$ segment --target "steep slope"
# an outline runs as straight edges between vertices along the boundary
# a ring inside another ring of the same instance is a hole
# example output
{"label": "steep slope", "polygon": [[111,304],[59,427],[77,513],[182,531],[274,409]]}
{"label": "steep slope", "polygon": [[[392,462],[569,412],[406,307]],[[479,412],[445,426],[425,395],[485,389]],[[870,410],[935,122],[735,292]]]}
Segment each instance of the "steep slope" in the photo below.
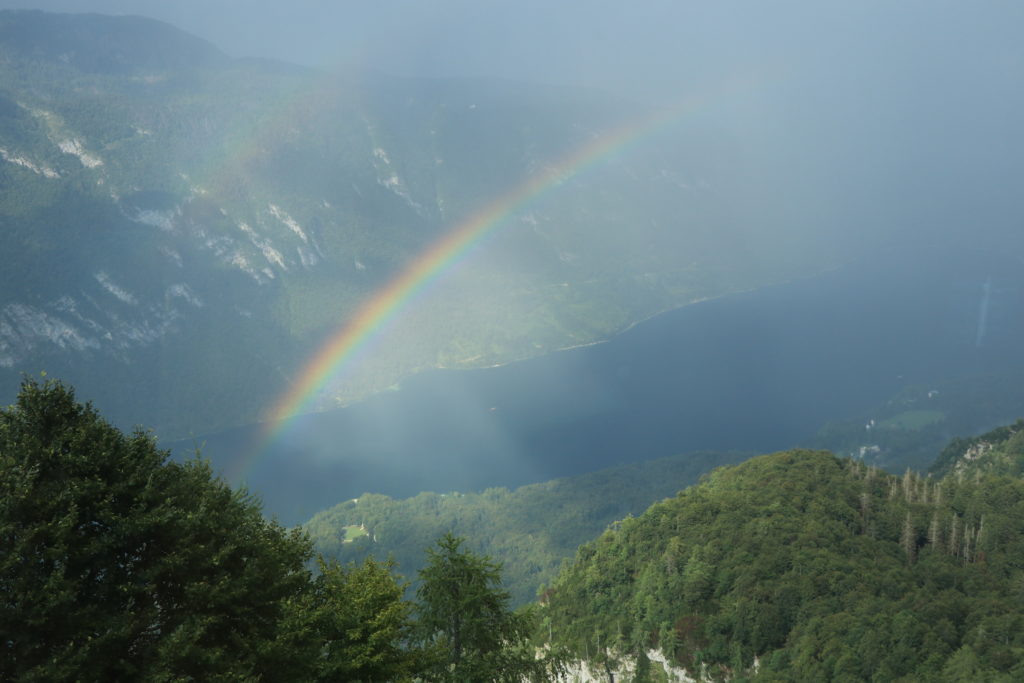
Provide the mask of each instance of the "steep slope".
{"label": "steep slope", "polygon": [[1024,418],[1010,425],[1000,427],[975,437],[954,439],[942,452],[930,471],[940,476],[952,474],[959,478],[966,476],[978,477],[982,474],[994,474],[1020,477],[1024,470]]}
{"label": "steep slope", "polygon": [[545,636],[601,671],[634,671],[637,680],[651,680],[651,659],[666,654],[670,663],[696,676],[719,680],[984,680],[1021,677],[1024,618],[1020,590],[1024,576],[1024,481],[1007,477],[948,478],[938,482],[908,473],[900,479],[823,452],[794,451],[759,457],[735,467],[715,471],[706,481],[625,521],[581,549],[544,596]]}
{"label": "steep slope", "polygon": [[759,180],[742,173],[742,158],[713,120],[690,116],[689,126],[661,127],[655,144],[645,144],[647,112],[596,93],[507,83],[410,81],[365,74],[325,74],[277,63],[227,59],[213,47],[163,24],[135,17],[4,12],[0,14],[0,251],[0,393],[13,395],[21,372],[45,369],[72,382],[119,424],[147,423],[166,437],[256,421],[292,382],[308,357],[371,297],[452,229],[475,219],[493,227],[458,266],[450,269],[389,324],[386,342],[375,345],[321,396],[317,408],[355,400],[421,368],[488,365],[594,341],[671,307],[820,270],[834,261],[815,225],[795,225],[772,209],[737,211],[737,198],[756,190]]}
{"label": "steep slope", "polygon": [[571,557],[580,544],[593,538],[614,521],[644,511],[652,502],[673,494],[695,482],[700,475],[718,465],[739,461],[748,456],[740,453],[698,453],[628,465],[521,487],[516,489],[494,488],[478,493],[424,493],[401,501],[377,494],[366,494],[321,512],[304,525],[320,553],[344,561],[358,561],[367,556],[393,557],[404,575],[414,577],[424,562],[423,550],[432,540],[450,531],[466,538],[469,548],[488,555],[503,565],[503,582],[517,605],[533,601],[540,586],[552,580],[562,562]]}

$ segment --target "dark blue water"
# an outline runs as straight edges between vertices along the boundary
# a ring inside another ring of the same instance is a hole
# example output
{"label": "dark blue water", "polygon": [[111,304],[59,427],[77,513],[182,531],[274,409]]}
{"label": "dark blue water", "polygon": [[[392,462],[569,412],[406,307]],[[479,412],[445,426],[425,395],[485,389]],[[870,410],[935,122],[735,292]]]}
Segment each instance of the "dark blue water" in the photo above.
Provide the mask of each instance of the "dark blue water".
{"label": "dark blue water", "polygon": [[[516,486],[619,464],[704,449],[769,452],[806,443],[826,421],[860,413],[880,403],[904,386],[1020,365],[1024,338],[1024,284],[1020,264],[989,255],[892,256],[809,279],[698,304],[658,316],[604,343],[487,370],[426,372],[403,381],[400,390],[379,395],[349,408],[299,418],[289,434],[247,472],[247,485],[263,498],[265,510],[292,524],[331,504],[371,492],[407,497],[421,491],[477,490],[491,486]],[[206,437],[204,453],[218,468],[227,467],[252,444],[257,426]],[[985,283],[991,281],[985,315],[980,315]]]}

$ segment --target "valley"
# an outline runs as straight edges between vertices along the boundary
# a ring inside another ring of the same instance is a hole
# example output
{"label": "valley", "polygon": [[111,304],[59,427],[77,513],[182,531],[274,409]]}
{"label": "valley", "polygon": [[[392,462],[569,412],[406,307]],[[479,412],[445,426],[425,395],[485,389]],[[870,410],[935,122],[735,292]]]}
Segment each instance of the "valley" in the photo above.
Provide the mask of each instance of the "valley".
{"label": "valley", "polygon": [[[470,493],[492,487],[515,487],[627,463],[700,451],[766,451],[806,444],[856,455],[861,447],[879,447],[869,461],[897,472],[908,466],[924,469],[949,438],[990,428],[1024,414],[1024,394],[1015,386],[1021,374],[1017,343],[1023,336],[1024,284],[1013,260],[934,250],[926,258],[897,254],[815,277],[691,305],[648,320],[606,342],[490,369],[430,371],[407,378],[393,390],[341,409],[297,418],[281,427],[262,425],[182,441],[173,447],[185,457],[198,445],[219,472],[261,494],[266,511],[287,523],[300,523],[322,508],[371,492],[405,499],[422,491]],[[991,316],[990,334],[982,347],[975,345],[977,314],[986,278],[992,274],[1005,285]],[[913,410],[931,410],[929,421],[918,425]],[[873,432],[864,425],[875,417],[880,427]]]}
{"label": "valley", "polygon": [[[378,336],[310,399],[304,413],[348,404],[433,367],[485,367],[606,339],[639,320],[672,308],[821,271],[836,263],[836,250],[816,227],[787,221],[784,233],[768,230],[785,217],[767,206],[756,227],[735,220],[735,198],[754,190],[749,178],[732,167],[735,150],[712,116],[724,95],[697,109],[654,111],[590,90],[459,80],[419,81],[231,58],[166,24],[135,17],[83,17],[7,11],[0,16],[0,239],[3,252],[20,255],[0,275],[0,392],[13,396],[22,372],[46,371],[72,382],[120,425],[149,424],[165,439],[203,434],[270,418],[275,399],[296,383],[307,361],[371,307],[388,285],[420,272],[371,329]],[[122,36],[123,44],[103,42],[108,34]],[[424,254],[438,255],[425,269]]]}
{"label": "valley", "polygon": [[[1021,10],[928,2],[788,6],[739,4],[315,3],[84,0],[73,15],[46,11],[64,0],[0,1],[0,679],[669,683],[673,681],[1024,681],[1024,202]],[[302,38],[259,44],[260,30],[280,38],[305,21]],[[291,63],[276,57],[318,53],[334,57]],[[183,21],[198,33],[133,12]]]}

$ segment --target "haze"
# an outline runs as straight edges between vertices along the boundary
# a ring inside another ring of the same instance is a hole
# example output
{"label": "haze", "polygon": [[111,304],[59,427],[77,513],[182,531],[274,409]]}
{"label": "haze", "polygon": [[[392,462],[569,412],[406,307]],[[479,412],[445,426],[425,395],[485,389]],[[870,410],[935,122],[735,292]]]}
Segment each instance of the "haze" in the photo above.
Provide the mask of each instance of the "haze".
{"label": "haze", "polygon": [[[706,0],[0,0],[0,408],[0,479],[0,624],[6,624],[0,679],[143,676],[240,677],[298,671],[301,679],[522,679],[538,652],[557,653],[573,680],[780,677],[790,680],[1018,680],[1024,670],[1024,480],[1024,4],[1019,0]],[[453,609],[498,629],[474,643],[465,627],[430,633]],[[470,565],[473,593],[439,587]],[[305,533],[326,559],[314,579]],[[504,591],[531,610],[507,619]],[[256,507],[296,533],[261,524]],[[400,605],[403,584],[421,605]],[[210,464],[160,467],[198,456]],[[229,495],[209,474],[242,489]],[[387,563],[354,565],[369,553]]]}
{"label": "haze", "polygon": [[37,8],[52,11],[138,14],[166,21],[211,41],[232,56],[255,56],[326,68],[369,69],[400,76],[496,78],[593,87],[657,105],[709,92],[731,77],[757,84],[736,106],[715,112],[754,172],[788,179],[788,199],[805,220],[814,215],[852,235],[870,225],[902,240],[953,238],[978,246],[997,246],[1018,238],[1022,213],[1017,189],[1023,176],[1024,44],[1018,39],[1024,23],[1024,6],[1010,2],[971,3],[946,2],[770,3],[748,2],[692,3],[653,1],[638,3],[444,0],[440,2],[272,2],[116,0],[4,0],[0,8]]}
{"label": "haze", "polygon": [[[204,419],[245,393],[252,404],[196,430],[203,433],[258,421],[326,339],[432,241],[574,149],[682,102],[695,102],[685,116],[596,163],[567,164],[546,200],[518,208],[486,255],[437,288],[424,305],[402,313],[370,357],[359,393],[328,385],[317,408],[361,399],[425,368],[494,365],[606,338],[653,314],[700,300],[811,277],[841,267],[879,274],[850,279],[860,288],[884,280],[885,286],[849,300],[830,325],[844,334],[818,338],[799,330],[820,325],[847,290],[822,298],[785,324],[795,298],[773,308],[758,302],[763,327],[742,326],[755,312],[714,319],[683,354],[731,352],[707,386],[728,387],[710,413],[724,415],[761,372],[767,388],[749,413],[780,404],[795,383],[828,394],[858,395],[823,417],[793,405],[770,426],[778,440],[723,441],[737,430],[727,421],[704,441],[672,440],[629,456],[641,458],[712,447],[783,447],[831,417],[847,417],[900,391],[906,366],[927,359],[920,382],[991,368],[977,360],[985,354],[1016,370],[1022,287],[1014,274],[1024,252],[1024,42],[1024,6],[1017,3],[898,2],[568,2],[519,1],[269,2],[114,0],[0,1],[0,8],[141,15],[161,20],[209,41],[232,57],[298,63],[311,71],[252,62],[196,97],[218,115],[152,151],[138,140],[152,133],[134,128],[102,153],[118,154],[130,144],[152,156],[153,188],[134,176],[102,198],[117,221],[149,214],[164,222],[223,219],[224,236],[251,245],[254,268],[237,305],[182,311],[224,321],[254,355],[211,359],[231,397],[206,410],[195,407],[210,396],[188,378],[178,382],[190,399],[167,399],[166,414],[184,405]],[[593,415],[573,416],[538,409],[515,421],[506,406],[543,389],[533,380],[487,394],[473,386],[437,410],[451,416],[474,456],[487,435],[497,451],[525,459],[542,443],[563,450],[568,421],[609,426],[610,404],[632,410],[652,388],[634,364],[600,360],[561,382],[571,394],[559,404],[591,406]],[[82,265],[85,276],[41,303],[39,293],[8,292],[23,321],[19,339],[52,345],[50,318],[77,325],[56,303],[92,287],[138,314],[184,298],[157,292],[151,309],[131,303],[151,283],[124,257],[97,274],[95,264]],[[299,226],[359,225],[360,234],[340,236],[324,262],[282,246],[307,237],[280,216]],[[43,136],[6,160],[44,188],[43,164],[52,142]],[[196,375],[174,368],[167,376],[207,378],[206,368],[190,356],[215,344],[197,331],[190,342],[166,342],[160,364],[172,348]],[[389,433],[397,459],[452,450],[413,431]],[[667,355],[649,359],[668,386],[644,417],[681,404],[678,380],[664,369],[683,365]],[[160,285],[197,292],[196,301],[219,302],[221,287],[203,279],[217,268]],[[820,342],[820,364],[779,371],[784,350]],[[370,425],[415,424],[417,406],[393,400]],[[187,174],[198,188],[211,167],[223,187],[192,203],[206,189],[168,190]],[[153,110],[187,119],[195,112],[154,88]],[[117,386],[104,387],[121,402],[120,420],[153,424]],[[629,288],[701,266],[699,282]],[[843,354],[863,349],[870,334],[878,356],[842,361]],[[387,443],[378,430],[352,435],[345,442]],[[330,431],[316,447],[333,459],[339,435]],[[97,187],[113,187],[112,164],[94,171]],[[292,98],[293,87],[316,94],[325,82],[332,97]],[[819,378],[842,363],[846,375],[823,387]],[[239,317],[266,303],[266,320]],[[89,396],[112,376],[98,369]],[[739,344],[705,343],[712,331]],[[530,469],[523,480],[565,473]],[[929,312],[901,331],[912,310]],[[798,414],[803,420],[787,432],[779,426]],[[664,425],[679,425],[679,415],[665,410]],[[169,432],[186,435],[184,414]],[[370,72],[366,81],[345,80],[353,72]],[[239,389],[252,374],[259,391]],[[946,345],[921,352],[929,338]],[[144,368],[116,360],[111,368]],[[623,422],[642,424],[628,409]]]}
{"label": "haze", "polygon": [[903,96],[966,85],[965,78],[990,82],[1021,75],[1022,57],[1019,35],[1024,9],[1012,1],[971,4],[936,1],[831,3],[730,1],[705,3],[647,0],[638,3],[576,2],[441,0],[427,3],[405,0],[370,3],[299,0],[290,3],[229,0],[3,0],[0,9],[35,8],[51,11],[133,14],[164,20],[210,41],[233,56],[256,56],[315,66],[360,65],[398,75],[438,77],[496,77],[541,82],[586,84],[632,94],[661,96],[690,84],[768,65],[803,74],[830,73],[834,84],[866,94],[897,81],[908,89]]}

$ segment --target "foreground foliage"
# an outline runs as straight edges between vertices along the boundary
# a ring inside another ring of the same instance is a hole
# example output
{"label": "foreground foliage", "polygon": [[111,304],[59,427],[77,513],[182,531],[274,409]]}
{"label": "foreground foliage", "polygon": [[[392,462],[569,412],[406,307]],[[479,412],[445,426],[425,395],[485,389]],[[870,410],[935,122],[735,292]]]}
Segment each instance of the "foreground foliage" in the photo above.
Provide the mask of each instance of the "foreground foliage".
{"label": "foreground foliage", "polygon": [[278,637],[284,603],[302,593],[310,578],[304,565],[312,553],[308,538],[263,519],[256,501],[212,478],[208,466],[198,460],[182,464],[167,461],[167,453],[157,449],[151,437],[140,432],[127,437],[101,419],[91,407],[76,403],[72,392],[55,383],[25,383],[16,404],[0,415],[0,678],[31,680],[76,678],[102,680],[137,678],[209,677],[230,672],[248,675],[271,667],[265,657]]}
{"label": "foreground foliage", "polygon": [[222,484],[202,461],[172,463],[147,434],[123,435],[60,383],[26,381],[15,405],[0,411],[0,680],[130,680],[397,681],[462,682],[552,680],[570,654],[621,680],[656,681],[653,649],[692,674],[720,680],[1010,681],[1024,679],[1024,480],[991,472],[1016,471],[1021,423],[951,445],[944,479],[889,475],[867,465],[821,452],[793,451],[756,458],[736,467],[716,470],[704,482],[619,523],[579,551],[533,609],[514,614],[496,562],[467,549],[465,540],[448,532],[427,552],[415,603],[406,602],[391,563],[321,561],[318,573],[310,570],[312,546],[305,534],[263,519],[255,500]]}
{"label": "foreground foliage", "polygon": [[737,467],[716,471],[708,480],[624,523],[581,549],[544,598],[553,641],[571,648],[578,657],[613,668],[621,666],[622,655],[642,655],[652,648],[661,649],[686,670],[719,679],[740,678],[780,681],[829,680],[1019,680],[1024,673],[1024,482],[1018,479],[977,476],[932,481],[910,473],[898,478],[824,452],[793,451],[757,458]]}
{"label": "foreground foliage", "polygon": [[[318,573],[311,572],[312,542],[299,529],[287,530],[263,517],[257,501],[215,479],[204,461],[172,462],[144,432],[125,436],[58,382],[25,382],[15,405],[0,411],[0,680],[117,680],[434,681],[547,680],[547,669],[529,647],[530,621],[510,611],[497,566],[486,558],[461,550],[462,540],[447,535],[431,554],[422,582],[418,624],[389,563],[370,561],[346,566],[321,559]],[[454,639],[444,625],[453,617],[461,625]]]}

